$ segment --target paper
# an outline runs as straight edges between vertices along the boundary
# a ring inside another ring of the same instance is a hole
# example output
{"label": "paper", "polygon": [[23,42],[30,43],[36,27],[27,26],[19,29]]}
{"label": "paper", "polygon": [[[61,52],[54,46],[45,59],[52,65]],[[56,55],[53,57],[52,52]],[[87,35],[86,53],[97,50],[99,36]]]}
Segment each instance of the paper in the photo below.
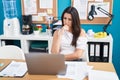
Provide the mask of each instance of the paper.
{"label": "paper", "polygon": [[32,21],[39,21],[38,16],[32,16]]}
{"label": "paper", "polygon": [[87,19],[87,8],[88,0],[74,0],[73,6],[76,8],[79,14],[80,19]]}
{"label": "paper", "polygon": [[53,0],[39,0],[39,6],[40,4],[39,8],[53,8]]}
{"label": "paper", "polygon": [[37,9],[36,0],[24,0],[24,9],[25,15],[36,14],[37,14]]}
{"label": "paper", "polygon": [[119,80],[118,77],[115,72],[102,71],[98,70],[90,70],[88,75],[88,79],[91,80]]}
{"label": "paper", "polygon": [[95,2],[103,2],[103,0],[95,0]]}
{"label": "paper", "polygon": [[102,8],[109,13],[110,5],[110,3],[108,2],[96,3],[91,3],[93,2],[89,3],[88,11],[89,13],[91,9],[91,5],[95,5],[95,10],[97,14],[98,15],[94,15],[94,17],[108,17],[108,16],[97,9],[97,7],[101,7]]}
{"label": "paper", "polygon": [[86,62],[65,62],[65,63],[67,66],[67,71],[65,75],[58,75],[59,78],[68,78],[74,80],[82,80],[88,75],[88,71],[93,68],[89,66],[88,66]]}
{"label": "paper", "polygon": [[20,77],[24,76],[27,71],[27,67],[25,62],[18,62],[12,61],[7,67],[0,72],[0,76],[5,77]]}
{"label": "paper", "polygon": [[53,13],[52,9],[47,9],[47,13],[49,14],[53,14]]}

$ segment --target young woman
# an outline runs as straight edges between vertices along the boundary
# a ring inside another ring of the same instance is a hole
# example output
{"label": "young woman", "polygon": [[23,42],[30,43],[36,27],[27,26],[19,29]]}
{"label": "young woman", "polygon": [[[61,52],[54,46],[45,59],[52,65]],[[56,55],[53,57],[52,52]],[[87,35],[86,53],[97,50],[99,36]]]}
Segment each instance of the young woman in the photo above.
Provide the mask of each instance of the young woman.
{"label": "young woman", "polygon": [[51,52],[54,54],[64,54],[65,56],[65,60],[75,60],[80,59],[83,54],[85,49],[86,49],[87,40],[85,31],[82,28],[81,30],[79,15],[77,11],[74,7],[67,7],[64,11],[62,15],[62,28],[58,30],[55,31],[53,37],[53,42]]}

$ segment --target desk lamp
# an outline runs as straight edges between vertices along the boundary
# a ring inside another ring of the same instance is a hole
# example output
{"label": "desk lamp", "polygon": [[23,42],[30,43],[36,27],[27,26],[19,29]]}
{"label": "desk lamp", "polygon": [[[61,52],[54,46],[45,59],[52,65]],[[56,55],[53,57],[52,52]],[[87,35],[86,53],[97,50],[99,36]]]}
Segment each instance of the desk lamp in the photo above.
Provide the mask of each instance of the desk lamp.
{"label": "desk lamp", "polygon": [[[106,32],[108,36],[110,34],[108,34],[106,30],[108,26],[112,20],[113,19],[113,15],[108,12],[102,8],[101,7],[97,7],[97,11],[98,10],[103,13],[109,17],[110,17],[110,19],[106,25],[104,25],[103,30],[103,32]],[[94,19],[94,15],[97,15],[96,11],[95,10],[95,5],[91,5],[91,10],[88,15],[88,20],[92,21]],[[96,14],[94,14],[95,12]]]}

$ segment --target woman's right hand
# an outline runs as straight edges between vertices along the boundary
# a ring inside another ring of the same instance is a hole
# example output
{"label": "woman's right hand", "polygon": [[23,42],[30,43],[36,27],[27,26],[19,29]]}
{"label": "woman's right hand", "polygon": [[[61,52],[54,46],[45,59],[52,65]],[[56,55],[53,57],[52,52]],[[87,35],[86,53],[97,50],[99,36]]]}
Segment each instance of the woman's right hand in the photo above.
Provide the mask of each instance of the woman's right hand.
{"label": "woman's right hand", "polygon": [[65,25],[62,27],[63,29],[68,31],[69,30],[69,26]]}
{"label": "woman's right hand", "polygon": [[62,35],[66,29],[68,32],[69,28],[66,24],[65,26],[63,26],[60,30],[59,28],[58,35]]}

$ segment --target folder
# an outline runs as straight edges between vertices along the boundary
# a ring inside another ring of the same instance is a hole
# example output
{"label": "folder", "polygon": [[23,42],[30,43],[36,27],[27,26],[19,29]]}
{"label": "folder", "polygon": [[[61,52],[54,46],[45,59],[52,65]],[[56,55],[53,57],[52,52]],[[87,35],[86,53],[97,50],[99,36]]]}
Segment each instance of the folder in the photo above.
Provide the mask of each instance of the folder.
{"label": "folder", "polygon": [[90,56],[94,56],[94,44],[90,44]]}
{"label": "folder", "polygon": [[103,55],[104,57],[108,57],[108,45],[104,45],[103,51]]}
{"label": "folder", "polygon": [[100,56],[100,44],[96,44],[96,51],[95,49],[96,53],[95,51],[96,54],[94,55],[99,56]]}

